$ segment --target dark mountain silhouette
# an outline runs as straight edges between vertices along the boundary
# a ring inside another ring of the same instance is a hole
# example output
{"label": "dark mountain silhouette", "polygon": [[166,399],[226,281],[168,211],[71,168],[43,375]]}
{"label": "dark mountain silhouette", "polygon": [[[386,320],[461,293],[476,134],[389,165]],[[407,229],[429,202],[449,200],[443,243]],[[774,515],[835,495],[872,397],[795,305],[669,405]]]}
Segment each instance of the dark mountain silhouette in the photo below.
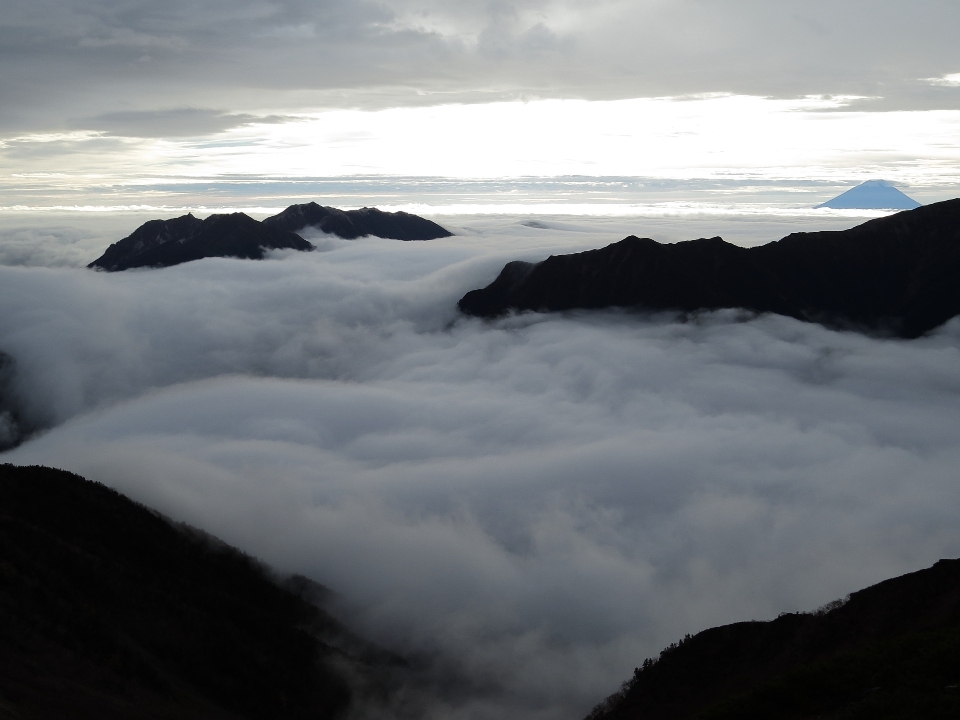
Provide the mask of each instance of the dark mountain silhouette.
{"label": "dark mountain silhouette", "polygon": [[690,717],[705,720],[769,720],[919,718],[934,720],[960,717],[960,560],[941,560],[931,568],[889,580],[852,594],[846,602],[836,601],[811,614],[785,614],[771,622],[745,622],[710,629],[669,646],[657,660],[647,659],[622,688],[593,711],[588,720],[683,720]]}
{"label": "dark mountain silhouette", "polygon": [[212,215],[202,221],[190,214],[173,219],[148,221],[127,237],[111,245],[101,257],[87,266],[112,272],[138,267],[166,267],[208,257],[232,257],[248,259],[262,259],[266,249],[282,249],[311,250],[315,247],[295,232],[312,226],[346,239],[353,239],[368,235],[401,240],[426,240],[450,236],[450,232],[433,222],[415,215],[402,212],[387,213],[374,208],[344,211],[312,203],[289,206],[279,214],[259,222],[242,213]]}
{"label": "dark mountain silhouette", "polygon": [[844,209],[874,209],[903,210],[919,208],[921,204],[903,193],[890,183],[882,180],[871,180],[863,183],[822,204],[815,206],[819,208]]}
{"label": "dark mountain silhouette", "polygon": [[350,635],[315,602],[330,592],[302,577],[280,582],[253,559],[199,531],[174,524],[112,490],[69,473],[47,468],[0,465],[0,718],[101,720],[179,718],[214,719],[336,718],[353,708],[362,677],[381,677],[404,663]]}
{"label": "dark mountain silhouette", "polygon": [[313,250],[313,245],[294,233],[265,225],[242,213],[212,215],[201,221],[191,214],[168,220],[152,220],[141,226],[129,236],[111,245],[100,258],[87,266],[114,272],[139,267],[166,267],[208,257],[232,257],[250,259],[263,259],[265,249],[280,249]]}
{"label": "dark mountain silhouette", "polygon": [[732,245],[717,237],[668,245],[632,236],[604,248],[570,255],[552,256],[539,263],[512,262],[506,265],[498,278],[488,287],[467,293],[458,303],[462,313],[493,318],[513,310],[554,311],[616,307],[687,312],[724,308],[741,308],[756,312],[770,312],[836,327],[845,327],[915,338],[960,314],[960,200],[950,200],[870,221],[849,230],[792,234],[779,241],[748,249]]}
{"label": "dark mountain silhouette", "polygon": [[306,227],[316,227],[325,232],[347,239],[353,239],[367,235],[408,241],[415,240],[427,240],[451,236],[450,232],[430,220],[404,212],[386,212],[373,208],[345,211],[312,203],[293,205],[277,215],[265,219],[263,223],[275,228],[296,232]]}
{"label": "dark mountain silhouette", "polygon": [[15,446],[21,442],[25,434],[19,410],[18,403],[13,390],[13,379],[15,371],[14,359],[0,350],[0,453]]}
{"label": "dark mountain silhouette", "polygon": [[[51,720],[68,717],[82,720],[293,718],[363,717],[364,693],[383,699],[371,717],[390,707],[404,717],[422,714],[425,704],[396,705],[397,679],[409,678],[405,662],[356,638],[320,608],[330,591],[300,576],[281,581],[260,563],[198,530],[177,524],[105,487],[57,469],[0,465],[0,717]],[[672,719],[803,720],[817,718],[960,718],[960,560],[942,560],[929,569],[880,583],[811,613],[785,614],[771,622],[745,622],[707,630],[664,649],[658,660],[646,659],[622,689],[595,708],[589,720]]]}

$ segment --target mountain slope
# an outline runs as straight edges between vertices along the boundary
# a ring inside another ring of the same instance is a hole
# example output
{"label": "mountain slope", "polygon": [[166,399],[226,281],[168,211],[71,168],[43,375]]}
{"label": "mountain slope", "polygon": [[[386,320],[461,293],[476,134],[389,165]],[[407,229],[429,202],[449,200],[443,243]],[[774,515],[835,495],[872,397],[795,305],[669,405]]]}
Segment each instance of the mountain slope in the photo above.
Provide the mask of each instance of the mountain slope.
{"label": "mountain slope", "polygon": [[[279,586],[256,561],[206,535],[173,524],[113,491],[69,473],[47,468],[0,465],[0,718],[88,718],[100,720],[143,718],[331,718],[342,714],[351,704],[351,691],[340,670],[347,662],[343,654],[318,638],[344,634],[335,621],[297,593]],[[305,579],[298,582],[301,589],[311,585]]]}
{"label": "mountain slope", "polygon": [[591,712],[590,720],[682,720],[686,718],[756,720],[832,718],[922,718],[933,720],[960,717],[960,560],[941,560],[931,568],[892,579],[852,594],[845,603],[836,602],[813,614],[785,614],[771,622],[745,622],[706,630],[664,650],[658,660],[646,660],[622,689]]}
{"label": "mountain slope", "polygon": [[15,365],[13,359],[5,353],[0,350],[0,453],[19,444],[29,432],[29,428],[25,428],[21,419],[17,400],[13,387],[13,380],[15,372]]}
{"label": "mountain slope", "polygon": [[259,222],[242,213],[212,215],[202,221],[190,214],[167,220],[151,220],[137,228],[131,235],[111,245],[102,255],[87,266],[112,272],[141,267],[166,267],[208,257],[232,257],[248,259],[262,259],[266,249],[282,249],[311,250],[315,247],[295,232],[312,226],[348,240],[368,235],[401,240],[426,240],[451,236],[450,232],[439,225],[419,216],[402,212],[384,212],[374,208],[345,211],[312,203],[289,206],[279,214]]}
{"label": "mountain slope", "polygon": [[190,214],[169,220],[152,220],[141,226],[129,236],[111,245],[101,257],[90,263],[87,267],[111,271],[119,271],[139,267],[167,267],[208,257],[232,257],[250,259],[263,259],[265,249],[281,249],[312,250],[314,246],[294,233],[264,225],[243,213],[212,215],[201,221]]}
{"label": "mountain slope", "polygon": [[604,248],[570,255],[553,256],[537,264],[510,262],[490,286],[467,293],[458,303],[462,313],[493,318],[513,310],[555,311],[614,307],[690,311],[740,307],[755,312],[770,312],[836,327],[854,327],[913,339],[960,313],[960,200],[952,200],[873,220],[846,231],[798,233],[766,245],[745,250],[715,237],[667,245],[632,236]]}
{"label": "mountain slope", "polygon": [[388,212],[366,207],[356,210],[345,211],[312,203],[293,205],[277,215],[264,219],[263,224],[276,228],[296,232],[308,227],[316,227],[324,232],[346,239],[354,239],[362,236],[371,235],[383,238],[405,240],[427,240],[451,236],[450,232],[436,223],[416,215],[403,212]]}

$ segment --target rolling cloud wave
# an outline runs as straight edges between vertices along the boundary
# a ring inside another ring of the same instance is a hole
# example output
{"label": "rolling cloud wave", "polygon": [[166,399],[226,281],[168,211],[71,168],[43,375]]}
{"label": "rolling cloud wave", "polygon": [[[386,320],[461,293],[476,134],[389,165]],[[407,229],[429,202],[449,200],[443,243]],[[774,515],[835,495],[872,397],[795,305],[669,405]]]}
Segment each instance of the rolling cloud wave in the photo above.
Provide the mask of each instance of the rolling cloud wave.
{"label": "rolling cloud wave", "polygon": [[461,679],[438,696],[434,716],[552,718],[582,715],[645,658],[684,634],[713,625],[817,606],[854,589],[960,551],[955,529],[960,336],[956,320],[929,338],[907,342],[840,333],[782,318],[714,312],[684,323],[673,317],[604,313],[513,317],[492,324],[456,316],[455,301],[467,289],[488,283],[505,261],[601,243],[588,233],[575,238],[518,225],[494,234],[417,244],[316,238],[322,253],[278,253],[266,261],[204,260],[170,269],[109,275],[76,269],[0,267],[0,347],[17,361],[16,390],[26,414],[52,429],[2,457],[7,462],[48,464],[76,471],[216,534],[284,570],[306,573],[340,592],[343,613],[367,635],[404,653],[433,659],[435,669]]}

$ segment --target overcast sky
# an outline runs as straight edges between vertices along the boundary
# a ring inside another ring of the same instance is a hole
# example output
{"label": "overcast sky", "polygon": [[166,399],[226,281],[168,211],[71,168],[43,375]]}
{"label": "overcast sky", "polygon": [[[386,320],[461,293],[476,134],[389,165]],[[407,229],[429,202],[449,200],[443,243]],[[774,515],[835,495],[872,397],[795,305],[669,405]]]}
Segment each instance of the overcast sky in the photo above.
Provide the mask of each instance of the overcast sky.
{"label": "overcast sky", "polygon": [[717,92],[797,97],[814,93],[881,97],[878,108],[957,107],[958,90],[928,80],[960,72],[960,54],[954,32],[960,25],[960,4],[946,0],[773,0],[631,0],[484,2],[425,0],[215,0],[152,2],[145,0],[10,0],[0,12],[1,104],[5,129],[23,131],[80,126],[122,133],[172,135],[216,130],[245,120],[243,113],[295,112],[322,106],[373,107],[469,100],[542,97],[623,98]]}
{"label": "overcast sky", "polygon": [[[237,145],[254,149],[285,135],[303,135],[303,121],[327,110],[361,110],[552,99],[617,100],[719,93],[793,101],[810,96],[830,96],[801,106],[825,112],[953,111],[960,107],[960,51],[954,37],[960,22],[960,4],[946,0],[833,0],[636,0],[481,2],[426,0],[212,0],[156,2],[141,0],[9,0],[0,11],[0,161],[9,173],[73,171],[68,156],[85,166],[94,158],[111,158],[115,170],[126,162],[158,173],[173,172],[166,149],[143,145],[152,139],[212,138],[248,129]],[[451,163],[379,161],[365,157],[362,162],[332,163],[328,174],[358,173],[503,175],[625,172],[617,163],[549,163],[541,159],[518,168],[446,167]],[[594,134],[590,113],[579,113],[578,125],[563,128],[572,141]],[[323,147],[349,147],[358,139],[338,127],[334,137],[323,136]],[[546,125],[569,114],[564,110],[531,115],[520,123]],[[364,131],[375,134],[396,119],[374,114]],[[490,117],[472,116],[457,119],[466,128],[491,126]],[[905,148],[870,139],[887,160]],[[926,137],[954,147],[953,137],[923,128]],[[191,145],[182,154],[206,159],[209,149]],[[295,165],[265,168],[270,173],[302,174]],[[751,115],[756,122],[784,106],[772,105]],[[889,123],[886,137],[899,137],[903,121]],[[314,156],[313,174],[324,175],[326,159]],[[636,116],[615,109],[603,111],[636,124]],[[514,119],[506,112],[491,125],[509,127]],[[645,165],[627,163],[626,174],[644,174]],[[209,170],[211,175],[236,170],[217,162]],[[714,110],[704,107],[700,124],[709,124]],[[722,137],[717,141],[727,148],[744,141]],[[812,160],[802,152],[790,162],[801,165]],[[410,116],[406,126],[425,126],[419,118]]]}

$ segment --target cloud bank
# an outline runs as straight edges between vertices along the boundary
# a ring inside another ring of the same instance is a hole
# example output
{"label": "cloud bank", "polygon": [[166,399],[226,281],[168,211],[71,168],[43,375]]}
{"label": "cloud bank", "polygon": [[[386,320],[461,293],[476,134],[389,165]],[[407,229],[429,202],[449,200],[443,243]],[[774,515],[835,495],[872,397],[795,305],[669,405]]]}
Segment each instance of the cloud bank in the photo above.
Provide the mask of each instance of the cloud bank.
{"label": "cloud bank", "polygon": [[158,271],[103,274],[70,268],[0,267],[0,348],[17,360],[16,390],[26,411],[54,428],[1,458],[69,468],[209,531],[279,567],[309,574],[341,593],[344,614],[366,634],[404,653],[432,659],[442,678],[433,717],[575,718],[616,687],[643,659],[684,634],[712,625],[810,608],[878,580],[959,554],[956,426],[960,420],[960,324],[954,322],[930,338],[911,342],[878,340],[778,318],[712,313],[683,324],[673,317],[607,313],[513,317],[492,324],[457,317],[453,307],[463,291],[489,283],[506,259],[533,259],[617,240],[541,218],[538,227],[517,222],[463,227],[458,237],[425,243],[317,238],[321,253],[280,253],[263,263],[212,259]]}

